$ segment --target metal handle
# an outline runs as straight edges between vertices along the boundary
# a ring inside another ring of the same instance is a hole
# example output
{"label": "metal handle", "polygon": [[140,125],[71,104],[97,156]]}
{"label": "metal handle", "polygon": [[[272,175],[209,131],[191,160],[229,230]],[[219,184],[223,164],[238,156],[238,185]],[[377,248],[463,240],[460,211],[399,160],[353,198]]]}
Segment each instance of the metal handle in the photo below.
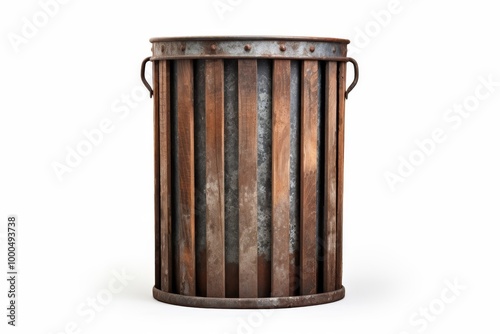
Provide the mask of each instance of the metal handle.
{"label": "metal handle", "polygon": [[[348,62],[352,63],[354,70],[354,79],[353,81],[346,91],[345,96],[346,100],[347,99],[350,92],[354,89],[357,84],[359,76],[359,70],[358,63],[352,58],[345,58],[347,62]],[[153,90],[150,85],[147,81],[145,77],[145,71],[146,65],[151,59],[151,57],[148,57],[143,60],[141,67],[141,79],[143,83],[150,93],[150,97],[154,96],[153,95]]]}
{"label": "metal handle", "polygon": [[345,98],[347,99],[349,94],[354,88],[357,84],[359,76],[359,70],[358,63],[352,58],[347,58],[346,61],[352,63],[352,64],[354,68],[354,79],[350,86],[348,88],[345,94]]}
{"label": "metal handle", "polygon": [[151,61],[151,57],[148,57],[144,59],[141,66],[141,79],[143,83],[150,93],[150,98],[154,97],[153,96],[153,90],[150,85],[147,81],[145,77],[145,70],[147,62]]}

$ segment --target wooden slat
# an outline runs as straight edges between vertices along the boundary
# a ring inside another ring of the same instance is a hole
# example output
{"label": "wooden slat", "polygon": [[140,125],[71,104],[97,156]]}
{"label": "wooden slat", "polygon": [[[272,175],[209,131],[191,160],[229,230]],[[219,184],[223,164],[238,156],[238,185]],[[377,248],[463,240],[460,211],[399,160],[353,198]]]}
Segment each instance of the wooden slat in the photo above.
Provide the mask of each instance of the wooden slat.
{"label": "wooden slat", "polygon": [[324,217],[325,221],[324,242],[324,255],[323,259],[324,273],[324,292],[335,291],[336,250],[337,196],[337,89],[337,62],[329,62],[326,64],[325,91],[325,105],[326,109],[325,140],[325,198]]}
{"label": "wooden slat", "polygon": [[195,200],[194,167],[194,121],[193,88],[193,69],[191,60],[177,60],[177,82],[178,124],[178,156],[180,193],[179,218],[179,238],[178,245],[179,269],[178,276],[179,294],[192,296],[196,295],[195,280],[195,219],[194,204]]}
{"label": "wooden slat", "polygon": [[346,62],[342,62],[338,64],[338,149],[337,172],[337,211],[336,256],[336,274],[335,285],[336,289],[340,289],[342,286],[342,261],[343,217],[343,196],[344,174],[344,136],[345,114],[346,68]]}
{"label": "wooden slat", "polygon": [[159,172],[160,182],[160,224],[161,246],[161,287],[163,291],[170,292],[172,284],[171,276],[172,274],[171,253],[171,190],[170,139],[170,70],[168,61],[159,61],[159,146],[160,168]]}
{"label": "wooden slat", "polygon": [[238,113],[239,141],[239,235],[239,298],[258,297],[257,238],[257,64],[256,60],[238,60],[238,102],[239,109]]}
{"label": "wooden slat", "polygon": [[301,282],[300,291],[302,295],[314,294],[317,290],[317,279],[316,274],[317,268],[316,246],[317,196],[316,192],[317,172],[318,107],[318,61],[304,61],[302,69],[301,130],[301,168],[300,201],[301,205],[300,214],[300,274]]}
{"label": "wooden slat", "polygon": [[160,225],[160,155],[159,132],[159,66],[157,62],[153,62],[153,81],[154,97],[153,95],[154,103],[154,199],[155,221],[154,230],[155,228],[155,287],[161,290],[161,248]]}
{"label": "wooden slat", "polygon": [[224,220],[224,65],[222,60],[206,60],[205,75],[206,147],[206,210],[207,268],[207,297],[224,297],[225,293]]}
{"label": "wooden slat", "polygon": [[271,245],[272,249],[271,278],[271,296],[276,297],[289,296],[289,237],[290,203],[289,197],[290,185],[290,178],[290,91],[291,69],[289,60],[276,60],[273,67],[272,118],[272,240]]}

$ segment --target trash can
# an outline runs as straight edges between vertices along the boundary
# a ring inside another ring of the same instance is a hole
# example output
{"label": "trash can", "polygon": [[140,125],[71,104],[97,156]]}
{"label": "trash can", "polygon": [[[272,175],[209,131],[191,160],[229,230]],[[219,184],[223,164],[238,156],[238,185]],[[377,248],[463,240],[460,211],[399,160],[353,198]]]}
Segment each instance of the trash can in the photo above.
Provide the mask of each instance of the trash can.
{"label": "trash can", "polygon": [[[358,69],[356,61],[347,57],[348,40],[328,38],[270,37],[182,37],[182,38],[152,38],[152,56],[144,59],[140,74],[154,101],[155,183],[155,283],[152,296],[160,301],[184,306],[218,308],[273,308],[311,305],[332,302],[343,298],[345,293],[342,283],[342,231],[344,151],[344,122],[345,100],[358,81]],[[346,90],[346,62],[353,63],[355,79]],[[153,89],[147,81],[144,74],[147,61],[153,62]]]}

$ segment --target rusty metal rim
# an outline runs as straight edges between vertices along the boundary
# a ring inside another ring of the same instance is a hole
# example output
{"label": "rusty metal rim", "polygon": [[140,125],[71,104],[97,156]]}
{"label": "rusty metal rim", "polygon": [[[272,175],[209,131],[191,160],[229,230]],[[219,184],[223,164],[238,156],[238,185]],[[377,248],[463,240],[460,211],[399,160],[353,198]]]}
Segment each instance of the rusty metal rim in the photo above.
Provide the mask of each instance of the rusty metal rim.
{"label": "rusty metal rim", "polygon": [[343,286],[339,289],[331,292],[301,296],[276,297],[262,298],[219,298],[192,296],[187,296],[165,292],[153,287],[153,297],[159,301],[180,306],[211,308],[219,308],[223,309],[227,308],[236,309],[258,309],[285,308],[307,306],[316,305],[334,302],[343,299],[345,295],[345,289]]}
{"label": "rusty metal rim", "polygon": [[187,41],[236,41],[240,40],[263,41],[270,41],[274,40],[285,41],[324,42],[328,42],[348,44],[350,43],[350,40],[346,39],[326,37],[311,37],[289,36],[248,36],[243,35],[239,36],[207,36],[175,37],[154,37],[150,39],[150,43],[164,42]]}
{"label": "rusty metal rim", "polygon": [[325,60],[335,59],[339,57],[345,57],[347,53],[347,44],[335,42],[295,40],[280,40],[276,39],[264,40],[241,39],[229,40],[218,40],[210,39],[208,40],[178,40],[155,42],[152,43],[152,60],[183,59],[237,58],[262,59],[290,59]]}

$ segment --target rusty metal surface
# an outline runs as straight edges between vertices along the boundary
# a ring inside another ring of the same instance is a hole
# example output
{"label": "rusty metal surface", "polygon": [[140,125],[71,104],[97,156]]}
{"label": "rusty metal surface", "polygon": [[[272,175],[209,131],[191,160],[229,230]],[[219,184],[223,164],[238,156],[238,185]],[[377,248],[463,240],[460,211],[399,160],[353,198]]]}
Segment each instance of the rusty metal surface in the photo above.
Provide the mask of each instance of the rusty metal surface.
{"label": "rusty metal surface", "polygon": [[152,49],[153,53],[152,60],[169,59],[200,58],[261,58],[284,59],[295,59],[328,60],[346,56],[347,52],[347,42],[315,40],[310,40],[264,39],[241,39],[237,40],[229,39],[202,39],[195,38],[186,40],[173,39],[171,40],[159,39],[152,39],[153,44]]}
{"label": "rusty metal surface", "polygon": [[300,77],[301,61],[297,60],[291,61],[290,108],[290,187],[289,192],[290,202],[289,239],[290,237],[289,248],[290,259],[289,262],[289,272],[290,276],[289,280],[290,288],[289,288],[291,296],[298,294],[299,284],[299,250],[300,244],[299,239],[300,205],[299,200],[300,182],[299,178],[300,174],[300,112],[301,108],[300,97],[301,82]]}
{"label": "rusty metal surface", "polygon": [[239,144],[238,113],[238,67],[237,60],[226,60],[224,67],[224,107],[225,111],[224,118],[224,147],[225,152],[224,157],[225,164],[224,168],[225,180],[225,233],[226,289],[226,297],[238,297],[239,293],[239,269],[238,265],[239,255],[238,251],[239,247],[238,239],[239,233],[239,195],[238,186],[239,175],[238,156],[239,152],[238,148]]}
{"label": "rusty metal surface", "polygon": [[277,297],[261,298],[215,298],[205,297],[187,296],[165,292],[153,287],[153,294],[154,298],[160,301],[176,305],[192,307],[214,308],[252,309],[288,308],[324,304],[329,303],[343,299],[345,295],[345,289],[343,286],[339,289],[331,292],[300,296]]}
{"label": "rusty metal surface", "polygon": [[[271,261],[271,217],[272,213],[271,188],[271,152],[272,138],[271,134],[272,114],[272,63],[268,60],[258,60],[258,99],[257,103],[258,127],[258,139],[257,143],[258,147],[258,169],[257,173],[258,201],[258,254],[266,261]],[[266,282],[269,287],[265,289],[270,290],[270,282]]]}

